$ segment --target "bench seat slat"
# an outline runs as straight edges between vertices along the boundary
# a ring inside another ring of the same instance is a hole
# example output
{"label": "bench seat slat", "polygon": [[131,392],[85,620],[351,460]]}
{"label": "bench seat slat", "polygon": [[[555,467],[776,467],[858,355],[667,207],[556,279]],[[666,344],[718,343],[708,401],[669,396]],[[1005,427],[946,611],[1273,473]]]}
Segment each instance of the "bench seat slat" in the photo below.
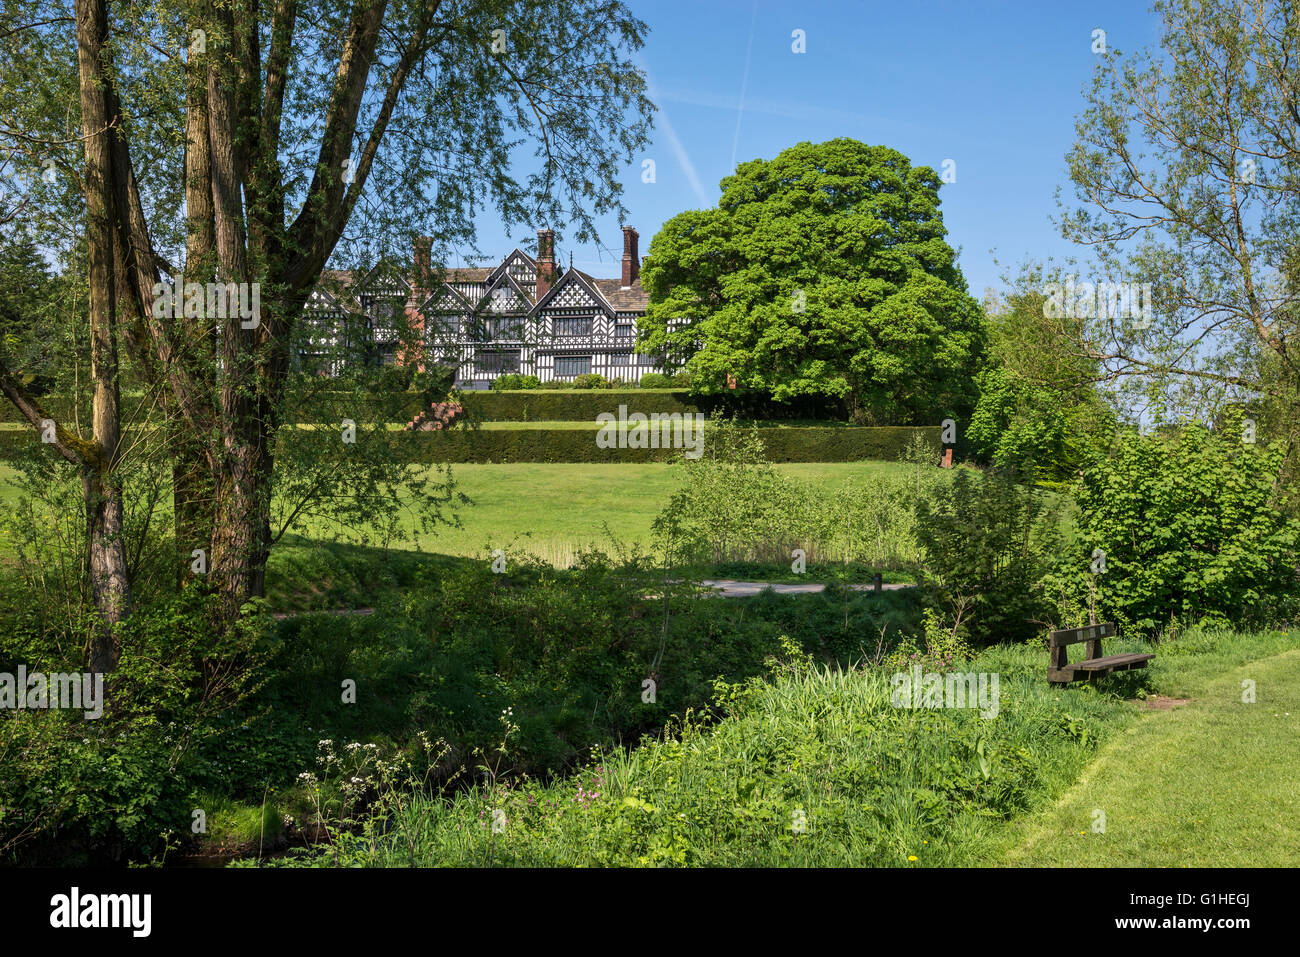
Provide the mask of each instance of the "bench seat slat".
{"label": "bench seat slat", "polygon": [[1090,671],[1105,670],[1146,661],[1153,659],[1156,655],[1149,653],[1126,653],[1085,660],[1066,666],[1075,670]]}

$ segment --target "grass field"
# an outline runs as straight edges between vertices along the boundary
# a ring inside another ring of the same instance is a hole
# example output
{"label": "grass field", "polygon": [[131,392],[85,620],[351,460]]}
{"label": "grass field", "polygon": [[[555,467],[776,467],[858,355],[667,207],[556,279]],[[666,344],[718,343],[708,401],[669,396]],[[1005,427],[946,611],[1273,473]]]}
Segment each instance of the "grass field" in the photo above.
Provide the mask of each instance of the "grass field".
{"label": "grass field", "polygon": [[[580,547],[595,544],[609,549],[611,539],[604,526],[624,545],[651,543],[651,524],[679,483],[674,465],[666,463],[594,464],[520,464],[466,464],[453,466],[453,477],[474,504],[459,511],[460,528],[440,528],[435,535],[417,534],[413,522],[406,524],[407,535],[392,546],[457,556],[472,556],[515,543],[518,548],[557,564],[569,565]],[[905,472],[910,467],[888,462],[794,463],[774,466],[781,472],[804,480],[822,481],[832,488],[854,480]],[[12,502],[17,496],[12,468],[0,466],[0,502]]]}
{"label": "grass field", "polygon": [[[1022,866],[1161,867],[1293,867],[1300,863],[1300,832],[1295,823],[1296,794],[1300,793],[1300,654],[1293,641],[1273,636],[1274,645],[1290,644],[1294,650],[1232,666],[1243,657],[1225,635],[1224,648],[1192,658],[1166,655],[1155,685],[1167,695],[1106,747],[1067,794],[1043,813],[1022,821],[1008,833],[1004,854],[988,861]],[[1253,682],[1255,701],[1242,701],[1245,681]],[[1094,821],[1104,822],[1104,831],[1094,829]]]}

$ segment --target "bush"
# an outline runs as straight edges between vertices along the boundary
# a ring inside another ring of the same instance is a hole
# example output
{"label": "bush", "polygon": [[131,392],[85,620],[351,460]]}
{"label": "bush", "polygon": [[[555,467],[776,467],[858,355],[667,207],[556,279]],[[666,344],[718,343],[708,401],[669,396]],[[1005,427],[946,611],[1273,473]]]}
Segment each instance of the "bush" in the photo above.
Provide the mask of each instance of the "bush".
{"label": "bush", "polygon": [[677,388],[690,389],[694,381],[694,377],[691,373],[684,371],[677,373],[671,377],[671,385]]}
{"label": "bush", "polygon": [[[202,778],[222,780],[223,770],[202,755],[220,732],[221,719],[239,706],[262,680],[266,654],[264,622],[252,616],[230,632],[214,628],[207,597],[193,586],[176,598],[136,610],[121,629],[122,653],[118,668],[103,682],[107,705],[98,719],[87,719],[79,711],[17,711],[0,724],[0,856],[33,863],[97,863],[152,856],[169,843],[190,839],[191,797]],[[80,673],[82,662],[65,656],[60,636],[10,634],[0,649],[0,670],[12,673],[20,662],[31,671]]]}
{"label": "bush", "polygon": [[1026,640],[1038,632],[1038,622],[1046,620],[1047,606],[1042,583],[1061,553],[1060,506],[1053,493],[1022,484],[1015,472],[995,470],[986,474],[965,468],[959,470],[951,484],[936,484],[917,504],[917,533],[925,558],[923,581],[935,605],[944,610],[955,634],[960,635],[963,625],[974,644]]}
{"label": "bush", "polygon": [[743,427],[724,420],[711,423],[704,457],[683,462],[683,482],[658,519],[657,527],[670,536],[683,561],[715,565],[739,562],[765,562],[789,568],[793,548],[803,549],[809,562],[859,563],[878,570],[914,568],[920,557],[916,539],[913,504],[921,491],[939,479],[937,448],[916,433],[913,442],[934,453],[926,465],[917,464],[914,475],[881,477],[847,484],[832,491],[775,471],[769,443],[783,439],[792,430]]}
{"label": "bush", "polygon": [[[545,395],[535,391],[523,393],[509,393],[477,392],[466,394],[461,400],[467,411],[480,421],[590,421],[594,423],[598,414],[617,410],[619,404],[627,404],[630,410],[646,413],[684,413],[701,411],[682,394],[643,394],[633,389]],[[566,382],[553,386],[543,382],[540,388],[564,388]]]}
{"label": "bush", "polygon": [[639,384],[640,388],[647,389],[660,389],[672,387],[673,383],[669,376],[659,373],[645,373],[640,377]]}
{"label": "bush", "polygon": [[605,382],[604,376],[594,373],[576,375],[571,386],[576,389],[593,389],[602,388]]}
{"label": "bush", "polygon": [[[1284,444],[1254,445],[1214,434],[1200,425],[1192,425],[1157,436],[1143,436],[1132,430],[1121,435],[1108,455],[1095,458],[1082,476],[1078,495],[1081,532],[1079,547],[1061,573],[1072,580],[1076,597],[1093,584],[1101,612],[1141,632],[1153,632],[1176,618],[1185,622],[1262,620],[1283,613],[1297,595],[1296,569],[1300,542],[1300,523],[1287,511],[1281,497],[1286,491],[1277,480],[1287,460]],[[1105,571],[1091,575],[1095,548],[1104,552]],[[1225,429],[1225,436],[1241,436],[1240,425]]]}
{"label": "bush", "polygon": [[491,382],[490,389],[494,391],[515,390],[533,390],[539,388],[540,382],[537,376],[514,373],[507,373],[499,376]]}

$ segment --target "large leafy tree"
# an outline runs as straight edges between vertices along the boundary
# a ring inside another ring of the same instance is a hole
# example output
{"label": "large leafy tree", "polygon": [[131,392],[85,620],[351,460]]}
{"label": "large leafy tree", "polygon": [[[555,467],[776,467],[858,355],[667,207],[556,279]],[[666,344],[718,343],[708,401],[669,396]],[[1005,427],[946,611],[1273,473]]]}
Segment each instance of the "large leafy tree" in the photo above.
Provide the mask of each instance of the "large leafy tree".
{"label": "large leafy tree", "polygon": [[723,184],[717,209],[687,212],[672,218],[652,240],[642,279],[651,300],[642,328],[643,347],[673,362],[685,361],[699,390],[720,392],[732,387],[764,391],[781,403],[809,395],[842,399],[856,420],[877,423],[935,422],[946,416],[964,417],[975,399],[972,377],[984,344],[980,305],[969,296],[939,211],[939,176],[929,167],[915,167],[897,150],[839,138],[822,144],[801,143],[768,160],[745,162]]}
{"label": "large leafy tree", "polygon": [[[436,250],[473,242],[475,214],[488,205],[508,224],[573,224],[579,240],[593,238],[595,217],[621,212],[619,170],[646,141],[650,110],[643,75],[630,61],[646,30],[618,0],[330,0],[318,3],[190,0],[64,0],[4,0],[0,25],[0,146],[37,173],[52,166],[80,191],[85,225],[91,370],[95,388],[90,435],[55,421],[52,448],[84,476],[96,598],[105,623],[91,655],[97,669],[110,670],[116,659],[114,626],[129,614],[130,598],[122,540],[120,344],[165,414],[175,468],[177,537],[208,552],[210,576],[227,619],[261,592],[272,533],[276,436],[284,418],[294,328],[321,269],[350,244],[381,244],[404,256],[416,234],[432,236]],[[239,316],[158,316],[154,309],[158,282],[259,284],[261,313],[252,325]],[[35,427],[52,418],[0,355],[0,388]],[[525,176],[517,172],[530,144],[536,155]]]}

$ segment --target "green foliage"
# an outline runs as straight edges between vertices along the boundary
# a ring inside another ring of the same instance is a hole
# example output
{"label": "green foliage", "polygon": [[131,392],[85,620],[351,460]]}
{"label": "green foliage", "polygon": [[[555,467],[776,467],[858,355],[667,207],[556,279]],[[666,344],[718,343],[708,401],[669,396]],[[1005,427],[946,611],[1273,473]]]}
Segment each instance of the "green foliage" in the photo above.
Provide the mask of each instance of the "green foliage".
{"label": "green foliage", "polygon": [[[1083,689],[1051,690],[1040,678],[1037,648],[1003,650],[969,665],[976,672],[1000,672],[1001,711],[990,721],[970,709],[916,710],[892,706],[889,671],[874,668],[831,671],[809,666],[796,648],[778,639],[768,681],[716,682],[713,708],[726,716],[715,723],[689,713],[637,747],[596,750],[579,774],[546,783],[516,778],[499,787],[480,785],[452,794],[431,788],[415,792],[408,817],[424,824],[396,839],[338,839],[326,850],[291,862],[331,865],[571,866],[941,866],[967,863],[989,844],[1001,823],[1060,794],[1125,717],[1123,705]],[[490,828],[492,811],[499,811],[504,824],[499,834]]]}
{"label": "green foliage", "polygon": [[1039,630],[1038,623],[1046,620],[1046,601],[1041,583],[1061,552],[1060,505],[1052,494],[1020,483],[1015,473],[997,470],[986,473],[960,468],[951,484],[935,484],[917,506],[917,534],[925,555],[924,582],[954,628],[963,626],[976,644],[1026,640]]}
{"label": "green foliage", "polygon": [[[683,459],[683,449],[598,447],[595,429],[550,428],[520,429],[455,429],[436,432],[406,432],[390,430],[383,436],[378,428],[359,430],[357,444],[374,441],[374,449],[360,454],[388,457],[380,460],[395,463],[549,463],[677,461]],[[933,434],[937,429],[884,428],[774,427],[757,429],[766,448],[766,457],[773,462],[840,462],[896,459],[907,440],[918,432]],[[295,455],[310,455],[307,450],[329,441],[338,442],[337,428],[314,430],[283,430],[280,447],[293,447]],[[709,422],[704,432],[706,449],[717,420]],[[603,411],[616,412],[616,405]]]}
{"label": "green foliage", "polygon": [[921,558],[915,537],[914,506],[918,493],[938,479],[937,446],[929,444],[919,429],[909,434],[913,450],[928,458],[927,464],[918,463],[911,477],[886,476],[845,484],[833,490],[778,473],[771,465],[777,459],[769,445],[797,430],[744,427],[725,419],[711,422],[703,457],[682,462],[682,483],[657,520],[656,528],[683,561],[716,565],[728,562],[763,562],[790,565],[794,548],[804,549],[808,561],[858,563],[875,568],[910,568]]}
{"label": "green foliage", "polygon": [[603,376],[595,373],[585,373],[575,377],[572,383],[572,388],[579,389],[595,389],[602,388],[606,381]]}
{"label": "green foliage", "polygon": [[639,332],[649,352],[694,374],[693,389],[706,393],[728,392],[728,376],[734,376],[739,389],[767,393],[781,403],[809,395],[843,398],[856,420],[877,424],[932,422],[950,415],[965,419],[975,399],[971,378],[983,349],[983,323],[978,305],[968,294],[939,212],[939,179],[930,167],[915,167],[898,151],[841,138],[818,144],[800,143],[772,159],[743,163],[724,181],[718,209],[683,213],[670,220],[652,240],[642,280],[651,300]]}
{"label": "green foliage", "polygon": [[1005,310],[989,318],[990,344],[989,362],[976,376],[980,397],[964,435],[977,459],[1051,483],[1073,480],[1093,444],[1105,441],[1113,430],[1114,416],[1092,384],[1098,376],[1097,362],[1078,358],[1071,336],[1078,336],[1077,323],[1061,318],[1050,322],[1044,315],[1044,301],[1038,271],[1027,265],[1007,301]]}
{"label": "green foliage", "polygon": [[540,381],[537,376],[514,373],[505,373],[493,380],[490,386],[492,391],[518,390],[534,390],[539,387]]}
{"label": "green foliage", "polygon": [[762,437],[757,429],[741,427],[726,419],[712,422],[702,457],[683,461],[683,483],[655,522],[655,530],[662,536],[671,562],[683,559],[716,563],[728,560],[782,561],[809,537],[808,516],[812,508],[808,487],[776,472],[767,457]]}
{"label": "green foliage", "polygon": [[[317,378],[305,376],[291,378],[286,407],[290,410],[308,408],[316,418],[313,425],[280,430],[270,519],[271,545],[286,533],[328,526],[328,538],[387,544],[404,531],[403,511],[427,531],[454,522],[452,512],[468,500],[456,491],[450,470],[416,465],[404,449],[416,434],[388,429],[410,399],[406,393],[383,387],[384,369],[359,369],[349,374],[355,392],[339,392],[335,382],[326,391]],[[419,386],[427,391],[445,385],[445,375],[422,381]],[[355,441],[347,441],[344,432],[347,421],[355,425]],[[405,508],[393,507],[400,500]]]}
{"label": "green foliage", "polygon": [[1154,632],[1176,619],[1189,623],[1205,619],[1237,623],[1261,621],[1288,613],[1297,597],[1296,565],[1300,556],[1300,522],[1284,508],[1278,477],[1287,457],[1283,443],[1251,444],[1240,442],[1240,425],[1219,436],[1194,423],[1162,436],[1123,432],[1107,455],[1100,455],[1086,468],[1078,490],[1080,538],[1069,564],[1079,591],[1079,576],[1089,568],[1095,548],[1105,552],[1105,571],[1094,578],[1100,612],[1143,632]]}
{"label": "green foliage", "polygon": [[0,357],[31,394],[38,396],[45,394],[55,383],[60,371],[78,352],[70,335],[71,325],[63,315],[64,309],[77,315],[77,310],[64,300],[75,287],[52,275],[32,237],[20,233],[0,238]]}
{"label": "green foliage", "polygon": [[[147,856],[190,835],[192,790],[203,780],[221,780],[224,771],[208,757],[228,715],[258,688],[266,658],[265,623],[253,616],[234,629],[212,628],[211,602],[195,587],[178,597],[136,611],[121,633],[122,655],[118,668],[103,684],[108,702],[100,719],[86,719],[81,712],[22,710],[7,714],[0,727],[0,854],[25,862],[98,863]],[[0,670],[12,673],[20,662],[30,671],[81,672],[80,645],[69,646],[59,635],[31,633],[9,638],[0,649]]]}
{"label": "green foliage", "polygon": [[673,379],[667,375],[659,373],[644,373],[639,380],[639,386],[644,389],[662,389],[671,388],[673,385]]}

